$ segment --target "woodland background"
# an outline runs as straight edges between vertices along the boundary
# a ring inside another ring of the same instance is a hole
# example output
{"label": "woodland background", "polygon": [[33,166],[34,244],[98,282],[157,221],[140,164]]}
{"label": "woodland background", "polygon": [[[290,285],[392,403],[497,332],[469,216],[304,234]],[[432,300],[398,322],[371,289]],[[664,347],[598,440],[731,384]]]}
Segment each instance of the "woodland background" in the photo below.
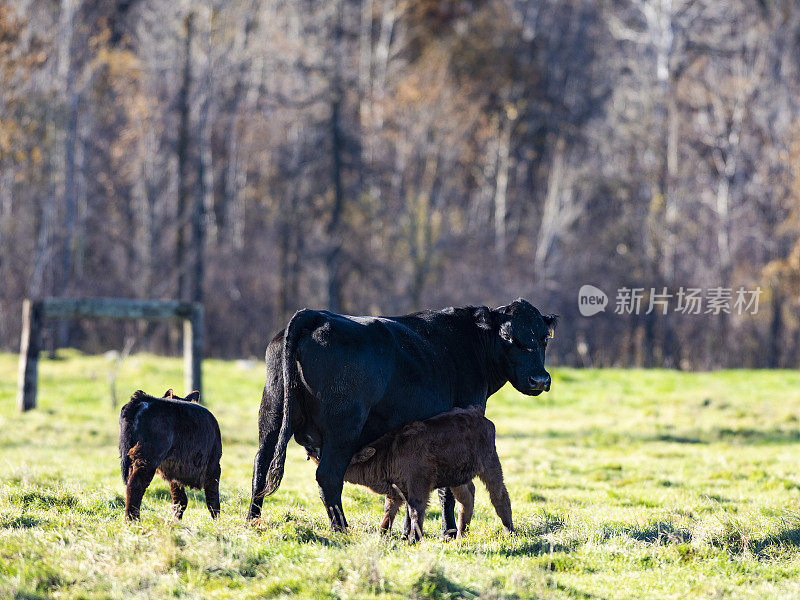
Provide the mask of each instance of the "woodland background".
{"label": "woodland background", "polygon": [[[550,356],[559,364],[661,366],[689,369],[800,366],[800,7],[792,0],[327,0],[203,0],[0,0],[0,348],[17,349],[24,296],[108,296],[196,300],[205,303],[208,355],[261,357],[268,341],[298,307],[322,307],[352,314],[393,314],[446,305],[503,304],[521,295],[563,319]],[[612,308],[617,287],[762,287],[757,315],[615,315]],[[87,321],[52,325],[47,344],[100,351],[135,339],[137,349],[177,352],[181,332],[175,326]],[[588,282],[609,294],[610,310],[587,319],[578,315],[577,290]]]}

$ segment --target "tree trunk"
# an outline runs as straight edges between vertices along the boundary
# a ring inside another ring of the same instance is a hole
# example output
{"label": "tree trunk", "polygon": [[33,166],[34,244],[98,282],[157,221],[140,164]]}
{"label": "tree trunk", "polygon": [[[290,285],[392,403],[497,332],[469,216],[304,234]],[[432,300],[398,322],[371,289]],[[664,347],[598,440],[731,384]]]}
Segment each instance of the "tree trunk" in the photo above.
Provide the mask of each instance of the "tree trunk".
{"label": "tree trunk", "polygon": [[[192,214],[192,241],[193,255],[192,302],[203,302],[204,262],[205,241],[206,233],[207,207],[210,207],[213,187],[213,172],[210,125],[209,126],[210,92],[206,89],[203,95],[203,99],[199,113],[199,127],[197,163],[197,174],[195,199]],[[206,82],[206,88],[211,84],[210,80]]]}
{"label": "tree trunk", "polygon": [[325,263],[327,279],[327,309],[333,312],[339,312],[341,308],[341,248],[342,244],[340,228],[341,215],[344,201],[343,178],[343,159],[344,145],[340,123],[341,97],[340,91],[336,89],[331,109],[332,170],[333,202],[326,231],[328,243],[328,249],[325,255]]}
{"label": "tree trunk", "polygon": [[506,248],[507,195],[512,123],[510,119],[501,117],[501,122],[498,134],[498,148],[497,171],[494,200],[495,252],[497,259],[505,258]]}
{"label": "tree trunk", "polygon": [[181,300],[187,299],[189,293],[188,284],[188,273],[186,255],[186,248],[187,242],[185,235],[188,207],[191,196],[191,188],[188,183],[190,110],[189,97],[191,85],[191,52],[194,22],[194,13],[189,13],[185,20],[184,64],[181,86],[178,99],[178,108],[180,119],[177,148],[177,191],[178,195],[177,212],[176,256],[177,276],[177,297]]}
{"label": "tree trunk", "polygon": [[783,321],[783,298],[781,292],[777,287],[773,287],[772,292],[771,308],[772,312],[768,337],[769,341],[767,367],[771,369],[775,369],[781,367],[781,352],[784,342],[782,334],[784,328]]}

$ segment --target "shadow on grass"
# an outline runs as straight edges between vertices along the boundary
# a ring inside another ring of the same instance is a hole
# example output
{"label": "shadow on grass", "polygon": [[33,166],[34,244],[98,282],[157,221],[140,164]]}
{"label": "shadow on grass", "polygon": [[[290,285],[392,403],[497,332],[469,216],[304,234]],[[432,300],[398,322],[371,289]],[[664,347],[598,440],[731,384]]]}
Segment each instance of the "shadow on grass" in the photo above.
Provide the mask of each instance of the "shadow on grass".
{"label": "shadow on grass", "polygon": [[769,560],[781,555],[788,553],[795,555],[800,545],[800,525],[796,525],[763,537],[754,536],[747,528],[742,526],[733,519],[722,522],[721,529],[708,536],[705,541],[711,547],[720,549],[732,555],[750,554],[761,560]]}
{"label": "shadow on grass", "polygon": [[[800,524],[793,525],[776,533],[762,537],[753,536],[751,531],[733,519],[721,521],[721,528],[708,535],[704,542],[710,547],[720,549],[732,555],[738,555],[749,553],[760,559],[769,559],[786,552],[796,553],[800,545]],[[665,521],[650,522],[643,527],[630,527],[608,528],[603,537],[607,539],[615,534],[624,534],[634,539],[650,544],[665,546],[674,544],[683,545],[692,543],[693,537],[691,530],[675,527],[671,522]]]}
{"label": "shadow on grass", "polygon": [[17,591],[14,596],[12,600],[48,600],[52,597],[48,595],[42,595],[34,592],[24,591]]}
{"label": "shadow on grass", "polygon": [[684,435],[666,434],[660,434],[649,438],[645,438],[644,441],[684,444],[707,444],[711,442],[701,439],[698,437]]}
{"label": "shadow on grass", "polygon": [[795,550],[800,547],[800,525],[779,532],[776,534],[757,540],[751,541],[747,544],[747,548],[754,554],[760,558],[769,558],[778,553],[784,550],[790,549]]}
{"label": "shadow on grass", "polygon": [[691,541],[691,531],[681,528],[677,528],[671,523],[667,521],[658,521],[649,523],[643,527],[638,527],[622,528],[621,532],[636,540],[651,544],[662,545],[666,545],[678,543],[687,543]]}
{"label": "shadow on grass", "polygon": [[571,598],[587,600],[604,600],[605,597],[597,595],[577,589],[577,588],[560,583],[556,583],[556,589],[565,593]]}
{"label": "shadow on grass", "polygon": [[507,557],[528,556],[542,556],[552,554],[566,554],[575,551],[579,544],[577,540],[572,540],[566,543],[556,542],[551,542],[542,538],[526,538],[518,541],[514,541],[512,546],[500,549],[497,554]]}
{"label": "shadow on grass", "polygon": [[67,509],[77,507],[80,501],[77,496],[67,491],[56,491],[44,489],[45,490],[27,490],[14,493],[11,494],[11,501],[15,502],[27,507],[42,508],[56,507],[62,509]]}
{"label": "shadow on grass", "polygon": [[479,595],[476,591],[461,585],[448,578],[439,565],[431,565],[417,577],[411,586],[414,597],[419,598],[428,598],[437,599],[475,598]]}
{"label": "shadow on grass", "polygon": [[652,441],[685,444],[706,444],[723,442],[738,445],[770,445],[793,444],[800,442],[800,430],[794,429],[772,428],[766,429],[744,428],[734,429],[722,427],[700,432],[688,432],[684,434],[671,433],[661,434],[655,436],[643,437],[642,441]]}
{"label": "shadow on grass", "polygon": [[0,520],[0,528],[5,529],[27,529],[40,526],[41,525],[46,524],[47,521],[38,518],[30,515],[20,515],[18,516]]}
{"label": "shadow on grass", "polygon": [[[148,488],[145,494],[145,499],[148,497],[165,500],[171,503],[171,494],[169,489],[164,487],[159,486]],[[189,488],[184,488],[190,503],[194,502],[198,502],[205,506],[205,495],[203,491]]]}
{"label": "shadow on grass", "polygon": [[564,518],[558,515],[545,514],[543,522],[530,526],[517,527],[512,537],[508,538],[508,546],[499,550],[498,554],[509,557],[520,556],[538,556],[561,553],[565,554],[575,551],[579,545],[578,540],[558,541],[548,540],[546,536],[564,529],[566,525]]}
{"label": "shadow on grass", "polygon": [[743,428],[735,429],[723,427],[700,431],[691,430],[655,433],[644,433],[611,431],[599,428],[590,428],[569,431],[549,430],[533,432],[523,431],[510,431],[498,437],[510,439],[519,439],[542,438],[556,440],[567,440],[574,443],[584,442],[587,446],[611,446],[636,443],[668,443],[684,445],[702,445],[716,443],[726,443],[734,445],[772,445],[795,444],[800,442],[800,429],[778,428],[759,429],[753,428]]}
{"label": "shadow on grass", "polygon": [[350,544],[351,540],[347,533],[329,533],[330,537],[326,537],[318,533],[316,524],[299,519],[293,515],[287,514],[283,519],[261,518],[251,523],[250,526],[260,533],[274,535],[284,541],[292,541],[303,544],[316,544],[327,547],[340,548]]}

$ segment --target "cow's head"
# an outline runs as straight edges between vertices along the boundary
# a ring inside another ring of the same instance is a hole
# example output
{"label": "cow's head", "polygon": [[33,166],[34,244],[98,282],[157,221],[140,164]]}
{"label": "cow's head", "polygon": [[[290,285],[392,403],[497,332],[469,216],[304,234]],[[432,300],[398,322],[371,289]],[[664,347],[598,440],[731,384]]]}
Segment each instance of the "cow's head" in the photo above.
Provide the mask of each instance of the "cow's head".
{"label": "cow's head", "polygon": [[553,336],[558,319],[558,315],[543,315],[532,305],[524,299],[518,299],[510,304],[492,310],[496,324],[502,356],[500,361],[508,379],[515,388],[522,393],[535,396],[550,389],[551,378],[544,366],[545,353],[548,342]]}

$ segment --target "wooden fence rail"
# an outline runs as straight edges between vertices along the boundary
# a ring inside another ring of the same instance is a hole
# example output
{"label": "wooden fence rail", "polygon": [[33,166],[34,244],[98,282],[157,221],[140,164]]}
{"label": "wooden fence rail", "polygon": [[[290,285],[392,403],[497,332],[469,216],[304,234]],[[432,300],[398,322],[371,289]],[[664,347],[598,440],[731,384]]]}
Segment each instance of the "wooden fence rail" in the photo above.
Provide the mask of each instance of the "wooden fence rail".
{"label": "wooden fence rail", "polygon": [[44,299],[26,299],[23,304],[23,324],[21,338],[18,383],[18,407],[21,412],[35,408],[36,402],[39,351],[44,320],[48,318],[93,318],[134,319],[163,319],[182,320],[184,324],[184,384],[186,393],[195,390],[201,390],[201,369],[204,333],[203,328],[204,311],[202,304],[186,302],[103,298],[48,298]]}

